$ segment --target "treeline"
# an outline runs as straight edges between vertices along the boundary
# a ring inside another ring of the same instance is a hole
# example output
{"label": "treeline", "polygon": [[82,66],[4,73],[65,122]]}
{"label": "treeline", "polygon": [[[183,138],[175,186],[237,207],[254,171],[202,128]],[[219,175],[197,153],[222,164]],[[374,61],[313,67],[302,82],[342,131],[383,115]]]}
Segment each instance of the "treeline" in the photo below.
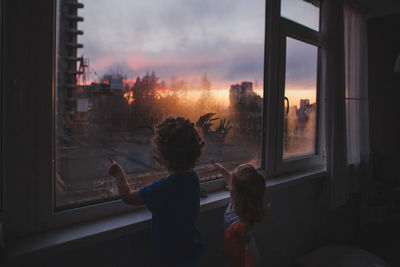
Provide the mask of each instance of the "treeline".
{"label": "treeline", "polygon": [[185,80],[180,80],[176,78],[172,78],[169,86],[152,72],[136,78],[131,84],[125,83],[122,93],[100,93],[105,89],[100,87],[94,90],[91,99],[93,106],[89,118],[90,123],[101,132],[116,133],[123,131],[131,132],[143,127],[152,127],[164,118],[168,116],[183,116],[195,122],[203,115],[210,112],[218,113],[220,109],[217,102],[213,100],[210,93],[211,85],[206,74],[203,75],[198,86],[202,91],[199,99],[190,99],[190,95],[188,95],[189,85]]}

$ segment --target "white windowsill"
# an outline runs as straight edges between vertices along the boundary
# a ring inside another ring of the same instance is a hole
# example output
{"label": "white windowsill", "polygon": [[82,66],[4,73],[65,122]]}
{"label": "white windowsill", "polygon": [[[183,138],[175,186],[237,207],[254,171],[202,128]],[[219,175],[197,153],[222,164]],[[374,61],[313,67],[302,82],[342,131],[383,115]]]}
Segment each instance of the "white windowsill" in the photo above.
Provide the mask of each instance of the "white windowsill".
{"label": "white windowsill", "polygon": [[[151,219],[151,214],[149,210],[145,208],[140,208],[133,212],[93,221],[78,224],[58,229],[36,234],[16,240],[13,240],[6,245],[6,260],[13,262],[25,262],[44,254],[48,255],[52,255],[53,250],[57,251],[74,247],[107,240],[126,234],[145,229]],[[295,175],[278,177],[266,182],[267,192],[274,191],[311,180],[323,177],[327,174],[325,170],[315,170]],[[204,212],[208,210],[219,208],[227,205],[230,198],[230,194],[227,190],[217,191],[218,192],[209,193],[207,197],[201,199],[201,207],[200,212]]]}
{"label": "white windowsill", "polygon": [[321,178],[326,176],[326,169],[324,168],[317,168],[306,171],[299,172],[295,174],[285,175],[280,176],[273,179],[267,180],[266,184],[267,192],[275,191],[290,186],[306,182],[314,179]]}

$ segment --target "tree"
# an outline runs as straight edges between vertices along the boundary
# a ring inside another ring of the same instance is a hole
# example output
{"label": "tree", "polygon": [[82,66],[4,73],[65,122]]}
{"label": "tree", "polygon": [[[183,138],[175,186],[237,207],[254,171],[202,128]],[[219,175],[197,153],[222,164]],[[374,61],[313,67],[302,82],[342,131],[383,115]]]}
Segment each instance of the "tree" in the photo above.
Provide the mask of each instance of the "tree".
{"label": "tree", "polygon": [[200,87],[202,91],[201,95],[198,101],[198,107],[200,111],[202,114],[210,111],[210,107],[211,107],[214,101],[213,100],[211,97],[211,82],[208,80],[207,75],[205,72],[201,78]]}

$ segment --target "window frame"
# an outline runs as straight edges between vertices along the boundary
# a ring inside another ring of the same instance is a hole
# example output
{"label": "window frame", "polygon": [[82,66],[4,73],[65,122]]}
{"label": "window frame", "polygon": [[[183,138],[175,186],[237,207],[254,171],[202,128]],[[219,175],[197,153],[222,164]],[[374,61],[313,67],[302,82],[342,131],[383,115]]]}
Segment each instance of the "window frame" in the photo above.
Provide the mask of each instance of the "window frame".
{"label": "window frame", "polygon": [[[56,44],[57,0],[45,0],[35,4],[35,10],[25,20],[25,24],[33,22],[42,27],[36,27],[33,33],[38,35],[38,40],[33,40],[27,44],[31,49],[36,49],[34,59],[45,59],[37,67],[31,62],[24,74],[33,70],[38,74],[40,82],[34,86],[35,90],[40,90],[39,94],[23,94],[24,101],[28,102],[26,107],[14,114],[16,108],[9,104],[6,109],[5,115],[11,126],[18,127],[22,130],[26,129],[15,120],[22,120],[22,124],[31,120],[36,123],[33,129],[32,136],[25,142],[20,143],[12,134],[7,135],[7,145],[11,153],[27,150],[29,154],[19,162],[14,158],[6,159],[7,169],[7,192],[16,192],[17,196],[11,193],[5,194],[8,205],[6,213],[7,231],[11,237],[24,235],[34,232],[38,232],[141,209],[144,206],[134,207],[123,204],[122,200],[117,200],[66,210],[56,211],[55,202],[55,106]],[[278,130],[283,126],[283,118],[278,117],[283,110],[283,104],[281,92],[282,66],[282,49],[282,36],[290,35],[297,39],[305,40],[320,45],[319,66],[323,58],[321,54],[324,48],[321,34],[282,17],[280,13],[280,0],[265,0],[265,30],[264,69],[264,96],[262,136],[260,152],[261,156],[261,168],[269,178],[281,175],[285,169],[294,174],[298,171],[325,164],[322,154],[325,145],[322,134],[323,128],[322,117],[322,94],[317,96],[320,102],[317,112],[320,129],[318,138],[319,154],[314,156],[283,162],[279,157],[277,148],[279,138],[283,140],[282,130]],[[18,82],[15,70],[24,63],[10,63],[10,58],[18,52],[11,44],[16,40],[23,41],[23,36],[13,37],[9,43],[7,48],[6,70],[10,72],[4,76],[7,86],[13,88],[14,78]],[[18,2],[21,6],[22,0],[15,0],[7,2],[14,9],[8,13],[6,25],[14,32],[19,32],[24,25],[12,25],[10,17],[18,12],[15,10]],[[210,191],[221,190],[225,187],[222,179],[217,180],[202,183],[202,187],[206,187]],[[27,92],[31,88],[23,87],[17,90],[7,90],[9,99],[14,100],[21,97],[20,90]],[[25,197],[19,190],[22,181],[17,181],[16,177],[20,178],[27,188]],[[318,86],[323,94],[320,80],[321,70],[318,65]],[[26,165],[27,171],[15,169],[22,164]],[[28,9],[34,4],[26,4],[23,9]],[[35,81],[35,77],[28,77],[29,82]],[[323,1],[321,2],[320,14],[321,19]],[[25,99],[34,96],[32,102]]]}
{"label": "window frame", "polygon": [[[53,37],[52,50],[47,53],[51,53],[52,63],[51,97],[52,101],[51,110],[51,130],[46,131],[46,137],[41,138],[41,143],[45,146],[47,151],[51,150],[51,160],[48,153],[43,153],[38,157],[47,158],[52,162],[51,167],[51,171],[43,166],[38,168],[44,171],[38,184],[36,193],[38,193],[40,188],[41,194],[38,194],[38,206],[36,206],[39,215],[35,223],[35,229],[40,231],[57,228],[77,223],[134,211],[143,209],[145,206],[129,206],[125,204],[119,199],[101,203],[57,211],[55,204],[55,183],[54,179],[55,171],[55,155],[56,151],[55,136],[55,127],[56,123],[55,108],[55,100],[56,84],[55,79],[56,71],[56,43],[58,16],[58,1],[54,1],[52,18],[53,22]],[[211,192],[219,190],[224,190],[225,184],[222,178],[212,181],[202,182],[200,186]],[[261,146],[260,153],[264,154]],[[51,144],[47,141],[44,140],[51,140]],[[263,161],[261,156],[261,167]],[[43,117],[49,114],[42,114]],[[263,36],[266,40],[267,35]],[[267,13],[265,19],[267,22]],[[265,53],[264,58],[267,58]],[[46,124],[47,128],[50,125]],[[43,101],[43,104],[47,103]],[[264,90],[265,93],[265,85]]]}
{"label": "window frame", "polygon": [[[325,142],[323,132],[324,125],[322,112],[323,110],[323,101],[321,101],[324,89],[321,82],[321,76],[322,72],[321,68],[324,59],[322,55],[325,48],[323,44],[323,37],[321,28],[323,1],[321,1],[320,10],[320,30],[319,32],[281,16],[281,5],[279,0],[276,0],[274,5],[270,6],[275,18],[273,21],[276,30],[270,34],[275,35],[274,41],[277,45],[278,49],[275,55],[269,55],[272,57],[270,61],[272,66],[278,66],[278,71],[269,69],[270,75],[276,75],[276,82],[271,81],[270,87],[269,91],[275,91],[271,88],[278,88],[274,94],[270,93],[268,105],[272,106],[269,111],[273,113],[275,117],[269,128],[270,132],[276,129],[276,133],[270,134],[272,141],[269,143],[270,157],[274,159],[269,163],[269,168],[267,172],[270,176],[275,177],[314,168],[323,168],[325,165]],[[316,116],[316,135],[315,154],[301,156],[287,159],[283,159],[283,136],[284,114],[284,104],[286,61],[286,38],[289,37],[318,47],[317,78],[316,91],[316,101],[317,105]]]}
{"label": "window frame", "polygon": [[277,173],[292,172],[299,169],[310,168],[323,165],[323,160],[321,151],[323,151],[323,139],[319,129],[322,124],[320,110],[321,103],[320,99],[321,83],[321,53],[322,46],[319,34],[309,29],[284,18],[281,18],[280,47],[280,61],[279,67],[280,71],[279,76],[279,91],[280,99],[283,99],[285,93],[286,61],[286,51],[287,47],[286,43],[287,37],[318,47],[318,57],[316,79],[317,77],[316,86],[316,122],[315,145],[315,153],[313,154],[296,157],[287,159],[283,159],[283,144],[284,102],[282,101],[278,102],[278,118],[281,118],[278,122],[278,134],[279,138],[276,142],[277,148],[276,156],[278,157],[276,171]]}

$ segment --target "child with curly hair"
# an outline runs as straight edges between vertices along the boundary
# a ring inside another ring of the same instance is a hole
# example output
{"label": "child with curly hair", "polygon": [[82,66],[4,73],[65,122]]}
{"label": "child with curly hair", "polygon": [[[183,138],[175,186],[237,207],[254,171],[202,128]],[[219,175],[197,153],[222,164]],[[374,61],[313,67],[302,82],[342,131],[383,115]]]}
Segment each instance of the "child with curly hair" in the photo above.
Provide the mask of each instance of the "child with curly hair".
{"label": "child with curly hair", "polygon": [[224,218],[225,230],[222,248],[222,253],[229,262],[230,267],[256,267],[259,263],[259,255],[254,238],[252,234],[252,229],[255,223],[263,220],[265,209],[264,199],[265,189],[265,178],[250,164],[241,164],[230,173],[225,167],[218,163],[212,162],[213,168],[209,171],[217,171],[222,175],[230,188],[231,200],[225,212]]}
{"label": "child with curly hair", "polygon": [[168,176],[138,190],[132,189],[128,182],[124,171],[121,166],[110,158],[112,165],[108,173],[116,178],[119,193],[121,198],[126,204],[135,205],[145,204],[152,213],[152,225],[151,232],[152,236],[153,258],[156,266],[197,266],[202,249],[203,242],[197,226],[197,221],[199,213],[200,199],[199,180],[194,168],[202,153],[205,144],[194,124],[182,117],[170,118],[166,119],[155,127],[155,134],[152,140],[154,157],[159,163],[167,168],[169,174]]}

